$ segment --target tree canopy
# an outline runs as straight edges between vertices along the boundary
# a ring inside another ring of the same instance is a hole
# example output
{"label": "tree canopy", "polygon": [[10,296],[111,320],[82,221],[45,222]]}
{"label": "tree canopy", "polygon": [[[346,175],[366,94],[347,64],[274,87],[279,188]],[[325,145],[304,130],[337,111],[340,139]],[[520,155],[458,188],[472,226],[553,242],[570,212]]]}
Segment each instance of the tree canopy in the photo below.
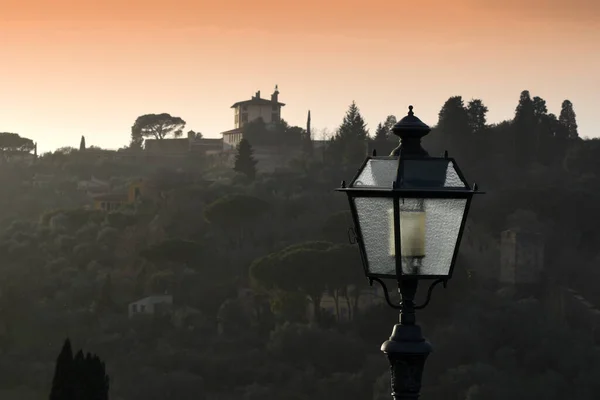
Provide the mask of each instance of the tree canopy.
{"label": "tree canopy", "polygon": [[253,151],[252,147],[250,143],[247,139],[243,138],[240,142],[237,148],[236,157],[235,155],[234,171],[235,171],[245,176],[250,181],[254,180],[256,176],[256,166],[257,162],[253,156]]}
{"label": "tree canopy", "polygon": [[329,145],[328,154],[332,161],[337,163],[354,164],[359,164],[363,160],[367,153],[367,147],[368,131],[364,120],[356,103],[352,102],[347,111],[341,124],[337,130]]}
{"label": "tree canopy", "polygon": [[21,153],[28,153],[34,150],[34,142],[30,139],[22,137],[19,134],[6,132],[0,132],[0,151],[4,152]]}
{"label": "tree canopy", "polygon": [[182,118],[171,115],[167,113],[160,114],[148,114],[138,117],[132,127],[131,132],[132,143],[138,143],[145,138],[153,138],[159,140],[164,139],[170,135],[177,137],[181,136],[186,123]]}

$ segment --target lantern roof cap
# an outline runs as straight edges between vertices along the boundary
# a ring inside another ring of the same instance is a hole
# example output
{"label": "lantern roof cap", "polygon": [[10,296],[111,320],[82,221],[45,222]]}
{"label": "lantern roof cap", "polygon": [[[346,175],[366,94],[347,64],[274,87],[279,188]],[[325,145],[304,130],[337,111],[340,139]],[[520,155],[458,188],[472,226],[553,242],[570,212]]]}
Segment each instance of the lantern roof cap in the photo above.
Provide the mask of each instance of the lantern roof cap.
{"label": "lantern roof cap", "polygon": [[400,138],[401,142],[400,146],[392,152],[392,155],[397,156],[401,155],[422,156],[428,156],[427,152],[421,147],[420,140],[430,132],[431,128],[417,117],[414,114],[412,105],[410,105],[408,114],[395,124],[392,129],[393,133]]}
{"label": "lantern roof cap", "polygon": [[404,132],[414,130],[418,131],[423,132],[423,136],[430,132],[431,128],[414,115],[413,109],[414,107],[410,104],[408,114],[399,121],[393,126],[392,131],[397,135],[401,137]]}

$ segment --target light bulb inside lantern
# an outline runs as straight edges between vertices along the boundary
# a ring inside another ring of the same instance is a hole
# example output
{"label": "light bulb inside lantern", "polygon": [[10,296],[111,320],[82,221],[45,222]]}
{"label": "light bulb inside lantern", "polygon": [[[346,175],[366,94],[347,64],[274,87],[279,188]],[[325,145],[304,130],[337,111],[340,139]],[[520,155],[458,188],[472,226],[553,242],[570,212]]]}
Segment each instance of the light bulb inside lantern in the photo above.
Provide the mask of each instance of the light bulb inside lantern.
{"label": "light bulb inside lantern", "polygon": [[[403,210],[402,205],[400,208],[400,223],[401,257],[407,257],[416,258],[425,256],[425,212],[421,210]],[[394,212],[392,208],[388,211],[389,219],[389,252],[392,257],[396,256],[395,236],[394,221]]]}

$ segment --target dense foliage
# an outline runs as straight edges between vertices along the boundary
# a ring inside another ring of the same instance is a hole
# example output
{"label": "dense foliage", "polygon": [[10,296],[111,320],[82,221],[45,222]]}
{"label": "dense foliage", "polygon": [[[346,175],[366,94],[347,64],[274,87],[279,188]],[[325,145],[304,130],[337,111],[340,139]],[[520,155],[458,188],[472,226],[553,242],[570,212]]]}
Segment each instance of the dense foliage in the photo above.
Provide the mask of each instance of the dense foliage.
{"label": "dense foliage", "polygon": [[[111,400],[204,399],[389,399],[388,363],[378,349],[397,320],[395,312],[375,301],[368,303],[369,289],[362,275],[357,247],[348,244],[347,230],[351,222],[345,197],[331,191],[343,179],[349,180],[369,148],[389,150],[398,145],[390,131],[397,118],[388,116],[371,139],[357,105],[352,104],[321,159],[315,156],[300,169],[257,174],[254,180],[237,180],[232,168],[199,160],[171,160],[161,167],[122,161],[94,161],[74,148],[44,155],[30,166],[6,164],[0,172],[0,352],[0,398],[10,400],[46,399],[51,391],[55,358],[65,337],[101,357],[111,378]],[[592,304],[600,304],[595,285],[599,234],[596,224],[600,170],[598,140],[579,139],[573,105],[565,100],[558,118],[548,112],[544,99],[522,92],[513,120],[491,125],[486,122],[487,107],[477,98],[466,103],[460,96],[450,98],[441,109],[438,123],[423,143],[432,155],[448,150],[458,160],[466,176],[489,193],[475,201],[454,277],[447,290],[437,288],[431,305],[417,316],[434,349],[425,367],[423,398],[433,400],[575,399],[590,400],[600,397],[600,359],[593,327],[585,326],[587,315],[565,317],[558,298],[564,286],[576,290]],[[546,244],[543,279],[517,296],[499,287],[493,267],[499,258],[497,251],[499,232],[510,227],[533,227],[543,235]],[[109,180],[112,188],[125,188],[131,179],[143,177],[147,185],[140,201],[109,213],[83,208],[90,202],[77,183],[93,177]],[[129,304],[149,295],[173,295],[172,312],[129,317]],[[332,308],[321,308],[319,301],[326,297],[332,299]],[[42,186],[40,176],[50,176]]]}

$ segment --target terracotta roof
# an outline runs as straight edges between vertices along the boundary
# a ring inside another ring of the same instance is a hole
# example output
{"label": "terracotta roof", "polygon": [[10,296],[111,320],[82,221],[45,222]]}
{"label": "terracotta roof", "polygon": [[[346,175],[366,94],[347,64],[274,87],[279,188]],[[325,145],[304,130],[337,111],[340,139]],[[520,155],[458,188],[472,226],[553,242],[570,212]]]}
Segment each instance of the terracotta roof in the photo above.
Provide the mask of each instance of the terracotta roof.
{"label": "terracotta roof", "polygon": [[284,103],[276,102],[272,102],[271,100],[259,98],[253,97],[255,98],[253,98],[249,100],[237,102],[232,105],[231,108],[235,108],[239,105],[251,104],[256,105],[271,105],[276,104],[280,106],[285,106],[285,104]]}
{"label": "terracotta roof", "polygon": [[238,133],[242,133],[243,131],[243,129],[241,128],[238,128],[234,129],[227,131],[221,133],[222,135]]}
{"label": "terracotta roof", "polygon": [[179,152],[188,150],[189,146],[189,140],[186,138],[170,138],[166,139],[159,140],[155,139],[146,139],[144,143],[145,150],[151,152],[165,152],[174,151]]}

